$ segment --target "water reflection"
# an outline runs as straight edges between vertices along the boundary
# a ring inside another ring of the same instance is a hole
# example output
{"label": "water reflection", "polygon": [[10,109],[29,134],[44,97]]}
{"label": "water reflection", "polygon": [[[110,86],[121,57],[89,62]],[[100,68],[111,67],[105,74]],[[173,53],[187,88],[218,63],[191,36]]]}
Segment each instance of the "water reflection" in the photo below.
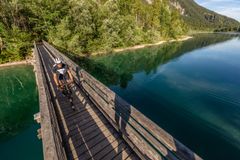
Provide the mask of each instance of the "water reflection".
{"label": "water reflection", "polygon": [[38,102],[38,93],[36,85],[35,78],[32,66],[20,65],[19,66],[5,67],[0,67],[0,159],[7,160],[13,160],[17,159],[22,160],[43,160],[42,146],[41,142],[37,137],[37,129],[40,127],[33,121],[33,115],[39,111]]}
{"label": "water reflection", "polygon": [[86,58],[72,57],[80,66],[84,68],[102,82],[109,86],[122,97],[152,120],[205,159],[219,160],[223,160],[227,159],[236,160],[240,159],[240,120],[240,103],[239,99],[240,91],[240,73],[238,72],[240,68],[239,39],[236,35],[222,34],[201,34],[192,39],[182,42],[178,42],[126,52],[92,57]]}
{"label": "water reflection", "polygon": [[202,34],[196,36],[196,38],[183,42],[179,42],[152,47],[129,52],[92,57],[87,59],[89,63],[78,62],[101,81],[108,85],[121,96],[136,107],[143,113],[205,159],[221,160],[230,159],[240,159],[240,132],[239,127],[240,103],[239,99],[240,91],[240,74],[238,71],[240,68],[239,39],[232,35],[222,34]]}
{"label": "water reflection", "polygon": [[0,126],[0,141],[7,138],[7,137],[11,138],[11,137],[16,135],[20,132],[33,124],[33,114],[38,111],[37,87],[36,89],[35,78],[31,66],[19,66],[15,67],[0,68]]}
{"label": "water reflection", "polygon": [[80,66],[84,68],[92,74],[98,79],[102,82],[107,85],[119,85],[123,88],[127,87],[129,81],[131,81],[133,77],[133,73],[144,71],[147,74],[156,72],[158,66],[166,63],[186,53],[196,49],[201,48],[223,42],[231,39],[235,35],[205,34],[200,34],[202,35],[197,35],[192,39],[182,42],[174,42],[169,44],[165,44],[160,46],[156,46],[128,52],[108,54],[106,55],[87,58],[74,58]]}

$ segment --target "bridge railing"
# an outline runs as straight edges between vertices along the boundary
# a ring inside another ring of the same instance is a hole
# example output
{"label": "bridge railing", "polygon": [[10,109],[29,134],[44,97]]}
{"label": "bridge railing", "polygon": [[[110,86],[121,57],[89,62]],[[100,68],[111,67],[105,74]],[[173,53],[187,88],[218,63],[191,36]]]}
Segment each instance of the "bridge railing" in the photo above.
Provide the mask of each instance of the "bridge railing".
{"label": "bridge railing", "polygon": [[41,134],[43,146],[44,159],[47,160],[67,160],[66,154],[63,145],[62,138],[60,134],[60,131],[59,126],[54,108],[50,97],[51,97],[49,90],[49,88],[46,77],[44,67],[42,63],[41,57],[35,43],[34,44],[34,53],[36,62],[35,64],[36,78],[38,87],[39,97],[40,110],[41,122]]}
{"label": "bridge railing", "polygon": [[160,159],[183,160],[200,160],[201,158],[157,125],[152,121],[145,116],[134,107],[125,101],[111,90],[88,73],[84,70],[79,68],[79,66],[70,59],[61,53],[55,48],[46,42],[44,42],[45,47],[56,57],[60,57],[71,67],[73,75],[76,81],[84,90],[91,100],[105,116],[115,129],[119,131],[122,135],[125,140],[138,155],[140,158],[145,159],[162,160]]}

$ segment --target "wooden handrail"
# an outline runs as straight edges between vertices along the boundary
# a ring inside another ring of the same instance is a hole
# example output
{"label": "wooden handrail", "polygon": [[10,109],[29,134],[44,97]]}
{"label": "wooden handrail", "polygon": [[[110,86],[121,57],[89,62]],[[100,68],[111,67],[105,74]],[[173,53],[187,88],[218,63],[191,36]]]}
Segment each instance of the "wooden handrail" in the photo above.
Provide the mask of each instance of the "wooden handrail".
{"label": "wooden handrail", "polygon": [[61,53],[55,48],[46,42],[44,41],[45,46],[55,57],[59,57],[63,59],[63,61],[71,67],[73,75],[78,84],[81,85],[84,90],[89,97],[92,101],[104,115],[112,125],[116,129],[120,132],[125,140],[133,149],[137,153],[140,158],[145,159],[150,159],[157,160],[165,158],[173,160],[181,159],[182,160],[201,160],[201,158],[161,128],[152,121],[145,116],[134,107],[125,101],[115,93],[84,70],[79,68],[79,66],[70,59]]}
{"label": "wooden handrail", "polygon": [[41,130],[43,147],[44,159],[47,160],[67,160],[66,154],[63,146],[62,139],[60,132],[59,126],[54,108],[50,97],[51,97],[49,90],[49,88],[46,77],[45,73],[44,65],[43,67],[41,56],[35,43],[34,44],[34,53],[36,61],[35,66],[37,83],[38,87],[39,97],[39,104],[41,120]]}

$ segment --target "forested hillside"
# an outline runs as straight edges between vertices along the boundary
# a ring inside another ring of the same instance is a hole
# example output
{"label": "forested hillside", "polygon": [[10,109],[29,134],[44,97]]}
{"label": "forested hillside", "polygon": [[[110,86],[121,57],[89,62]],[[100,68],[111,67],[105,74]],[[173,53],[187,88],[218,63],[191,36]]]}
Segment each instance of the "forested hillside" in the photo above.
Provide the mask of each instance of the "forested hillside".
{"label": "forested hillside", "polygon": [[54,44],[77,54],[83,54],[91,52],[109,50],[113,48],[129,46],[137,44],[153,42],[168,38],[174,38],[186,32],[186,27],[177,11],[169,8],[168,0],[156,0],[151,4],[141,0],[40,0],[36,1],[22,0],[0,0],[0,49],[1,47],[0,63],[21,59],[25,58],[34,39],[35,40],[45,39]]}
{"label": "forested hillside", "polygon": [[[80,55],[101,51],[108,51],[114,48],[132,46],[137,44],[157,42],[157,41],[170,38],[176,38],[188,32],[188,26],[199,26],[204,29],[204,22],[200,16],[195,16],[197,12],[193,6],[187,4],[189,0],[179,0],[184,7],[188,18],[183,17],[181,6],[179,10],[179,2],[175,6],[172,0],[36,0],[32,1],[28,0],[0,0],[0,63],[24,59],[29,54],[33,41],[44,39],[57,46],[74,53]],[[215,18],[213,25],[220,18]],[[220,19],[221,23],[227,24],[221,18]]]}
{"label": "forested hillside", "polygon": [[240,26],[239,22],[233,19],[219,14],[213,11],[207,9],[199,5],[193,0],[170,0],[171,4],[180,11],[182,16],[184,20],[188,25],[188,26],[194,30],[220,30],[225,28],[228,29],[224,31],[226,31],[237,30],[238,26]]}

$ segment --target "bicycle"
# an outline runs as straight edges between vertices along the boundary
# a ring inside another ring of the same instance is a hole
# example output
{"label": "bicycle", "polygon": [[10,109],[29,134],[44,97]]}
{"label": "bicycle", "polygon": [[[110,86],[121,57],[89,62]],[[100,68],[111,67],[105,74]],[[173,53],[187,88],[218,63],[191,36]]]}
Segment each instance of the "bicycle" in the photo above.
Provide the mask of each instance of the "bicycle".
{"label": "bicycle", "polygon": [[68,83],[66,79],[67,78],[62,78],[64,79],[60,80],[61,85],[60,90],[61,90],[63,95],[67,97],[71,105],[71,107],[74,111],[75,109],[75,107],[73,101],[72,93],[71,86],[69,85],[72,85]]}

